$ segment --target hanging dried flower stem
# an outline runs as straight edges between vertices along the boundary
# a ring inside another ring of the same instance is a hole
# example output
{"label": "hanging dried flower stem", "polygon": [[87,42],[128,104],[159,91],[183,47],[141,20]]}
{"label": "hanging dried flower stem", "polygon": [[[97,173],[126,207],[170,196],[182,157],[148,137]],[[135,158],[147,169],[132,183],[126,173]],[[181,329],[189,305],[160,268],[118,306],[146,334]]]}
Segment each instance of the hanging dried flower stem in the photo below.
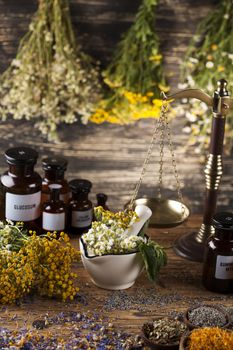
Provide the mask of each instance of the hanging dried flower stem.
{"label": "hanging dried flower stem", "polygon": [[159,50],[159,41],[155,29],[156,6],[159,0],[143,0],[137,13],[135,21],[119,43],[116,48],[111,62],[103,74],[105,82],[108,88],[107,97],[100,102],[97,109],[90,119],[94,122],[99,123],[106,121],[113,123],[117,123],[124,124],[132,122],[138,119],[158,116],[161,105],[160,96],[160,90],[167,90],[162,70],[162,56]]}
{"label": "hanging dried flower stem", "polygon": [[61,122],[69,123],[73,123],[79,115],[86,119],[93,109],[94,105],[99,98],[100,88],[98,81],[98,72],[92,65],[90,57],[84,54],[76,43],[70,17],[68,0],[40,0],[38,10],[29,27],[29,31],[21,41],[16,58],[12,62],[8,69],[5,71],[0,79],[0,113],[2,120],[11,115],[14,119],[20,119],[35,120],[39,130],[51,140],[57,140],[57,127]]}
{"label": "hanging dried flower stem", "polygon": [[[233,85],[233,72],[232,68],[233,64],[233,2],[228,0],[219,1],[218,7],[207,16],[200,24],[197,30],[196,34],[191,42],[187,52],[185,61],[183,65],[182,76],[186,83],[181,88],[194,87],[199,87],[213,95],[218,79],[225,78],[228,82],[228,88],[232,93]],[[206,112],[206,105],[191,100],[188,106],[188,111],[184,111],[189,122],[184,131],[190,132],[191,136],[190,141],[192,144],[198,142],[198,147],[199,153],[209,142],[209,137],[211,125],[211,113]],[[227,118],[226,129],[226,137],[228,149],[232,148],[233,125],[232,118]]]}

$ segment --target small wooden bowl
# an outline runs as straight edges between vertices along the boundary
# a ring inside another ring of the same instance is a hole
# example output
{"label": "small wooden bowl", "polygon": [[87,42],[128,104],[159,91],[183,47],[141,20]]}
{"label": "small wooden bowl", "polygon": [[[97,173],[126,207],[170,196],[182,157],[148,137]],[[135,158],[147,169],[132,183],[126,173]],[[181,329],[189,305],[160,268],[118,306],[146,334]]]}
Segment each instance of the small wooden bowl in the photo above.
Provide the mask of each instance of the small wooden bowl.
{"label": "small wooden bowl", "polygon": [[[147,335],[145,333],[144,327],[142,327],[142,335],[141,335],[143,339],[146,346],[147,347],[151,349],[158,350],[179,350],[179,347],[180,339],[173,343],[167,344],[163,344],[157,343],[148,339]],[[187,333],[188,330],[184,332]],[[179,321],[182,323],[185,323],[183,322]],[[171,319],[173,318],[168,318]]]}
{"label": "small wooden bowl", "polygon": [[145,345],[147,347],[154,350],[179,350],[179,342],[171,344],[161,344],[150,341],[145,335],[143,332],[142,335],[141,335]]}
{"label": "small wooden bowl", "polygon": [[185,311],[184,320],[185,324],[188,326],[189,330],[192,330],[198,328],[207,327],[211,327],[207,325],[199,326],[197,326],[190,322],[189,320],[189,316],[188,316],[190,312],[200,307],[209,307],[213,309],[215,309],[222,313],[225,316],[226,322],[224,325],[220,326],[217,327],[222,328],[228,328],[231,324],[230,317],[228,313],[224,311],[221,307],[207,304],[202,304],[204,305],[199,305],[192,308],[187,309],[186,313]]}

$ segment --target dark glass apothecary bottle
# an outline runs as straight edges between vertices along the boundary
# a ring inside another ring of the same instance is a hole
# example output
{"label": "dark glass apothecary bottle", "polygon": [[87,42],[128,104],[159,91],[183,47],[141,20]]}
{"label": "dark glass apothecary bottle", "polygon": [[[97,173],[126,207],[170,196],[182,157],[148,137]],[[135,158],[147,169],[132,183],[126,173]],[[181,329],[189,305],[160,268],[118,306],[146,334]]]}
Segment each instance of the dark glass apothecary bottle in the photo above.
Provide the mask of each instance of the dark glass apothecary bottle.
{"label": "dark glass apothecary bottle", "polygon": [[108,196],[106,194],[102,193],[98,193],[96,196],[97,202],[97,206],[101,206],[104,208],[102,209],[108,210],[109,210],[109,209],[106,203],[107,202]]}
{"label": "dark glass apothecary bottle", "polygon": [[8,149],[5,153],[5,157],[9,167],[8,171],[1,176],[1,181],[4,198],[5,218],[14,221],[12,222],[22,221],[30,229],[36,230],[39,234],[40,227],[41,205],[41,192],[42,180],[39,174],[34,171],[34,167],[38,157],[38,153],[33,149],[25,147],[17,147]]}
{"label": "dark glass apothecary bottle", "polygon": [[60,191],[62,186],[58,184],[51,184],[50,186],[49,184],[50,194],[50,200],[47,202],[43,204],[42,215],[42,227],[43,231],[47,232],[51,232],[56,231],[58,234],[65,230],[66,220],[66,206],[64,202],[65,201],[60,200]]}
{"label": "dark glass apothecary bottle", "polygon": [[204,261],[203,272],[203,285],[208,289],[215,292],[224,293],[233,293],[233,213],[222,212],[215,215],[213,219],[213,224],[215,228],[215,234],[209,238],[206,245]]}
{"label": "dark glass apothecary bottle", "polygon": [[93,218],[93,206],[91,201],[89,200],[88,195],[91,189],[92,185],[90,181],[82,179],[76,179],[69,182],[69,185],[72,193],[72,197],[69,203],[69,232],[73,234],[82,234],[88,231],[91,225]]}
{"label": "dark glass apothecary bottle", "polygon": [[68,164],[67,160],[61,157],[49,157],[42,160],[42,167],[44,171],[44,176],[42,180],[42,203],[49,201],[50,197],[50,191],[49,186],[52,184],[57,184],[61,185],[60,194],[60,199],[66,203],[68,203],[70,196],[70,192],[68,183],[66,179],[65,178],[65,172],[67,168],[67,164]]}

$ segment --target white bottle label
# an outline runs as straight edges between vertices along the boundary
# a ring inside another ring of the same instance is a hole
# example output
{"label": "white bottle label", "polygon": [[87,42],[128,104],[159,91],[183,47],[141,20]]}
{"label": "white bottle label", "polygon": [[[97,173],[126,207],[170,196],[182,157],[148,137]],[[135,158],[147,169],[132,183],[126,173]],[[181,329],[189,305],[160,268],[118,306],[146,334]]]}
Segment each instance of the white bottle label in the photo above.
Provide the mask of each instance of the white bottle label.
{"label": "white bottle label", "polygon": [[64,230],[65,228],[65,213],[54,213],[56,214],[51,213],[43,212],[42,219],[42,226],[44,230],[51,231],[57,231]]}
{"label": "white bottle label", "polygon": [[91,210],[81,211],[72,211],[72,227],[82,228],[90,226],[92,221],[93,215],[93,209],[89,209]]}
{"label": "white bottle label", "polygon": [[228,280],[233,279],[233,256],[226,256],[218,255],[217,258],[216,263],[215,278],[220,279],[226,279]]}
{"label": "white bottle label", "polygon": [[40,217],[41,211],[41,206],[40,208],[41,200],[41,191],[40,191],[33,194],[19,195],[19,194],[6,193],[6,200],[5,217],[13,221],[23,221],[25,222],[34,220]]}

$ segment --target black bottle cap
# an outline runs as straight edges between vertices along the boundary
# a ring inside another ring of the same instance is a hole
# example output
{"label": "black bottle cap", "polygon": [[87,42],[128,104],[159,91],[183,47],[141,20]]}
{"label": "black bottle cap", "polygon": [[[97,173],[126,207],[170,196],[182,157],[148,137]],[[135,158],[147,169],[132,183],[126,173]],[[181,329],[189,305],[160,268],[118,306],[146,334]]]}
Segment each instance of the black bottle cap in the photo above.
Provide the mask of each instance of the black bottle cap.
{"label": "black bottle cap", "polygon": [[233,213],[229,212],[221,212],[216,214],[215,214],[213,218],[213,224],[216,229],[220,229],[230,231],[228,230],[233,230]]}
{"label": "black bottle cap", "polygon": [[25,147],[14,147],[16,148],[11,148],[6,151],[5,154],[6,160],[8,164],[15,165],[31,164],[35,164],[37,160],[38,156],[38,152],[31,148]]}
{"label": "black bottle cap", "polygon": [[90,192],[92,185],[92,184],[89,180],[81,179],[74,179],[69,182],[69,186],[72,192],[75,193],[86,192]]}
{"label": "black bottle cap", "polygon": [[68,163],[66,159],[61,157],[48,157],[42,160],[42,166],[43,170],[49,170],[60,171],[64,171],[67,169],[67,165]]}
{"label": "black bottle cap", "polygon": [[102,193],[98,193],[96,196],[98,203],[105,203],[107,201],[108,197],[106,194]]}

